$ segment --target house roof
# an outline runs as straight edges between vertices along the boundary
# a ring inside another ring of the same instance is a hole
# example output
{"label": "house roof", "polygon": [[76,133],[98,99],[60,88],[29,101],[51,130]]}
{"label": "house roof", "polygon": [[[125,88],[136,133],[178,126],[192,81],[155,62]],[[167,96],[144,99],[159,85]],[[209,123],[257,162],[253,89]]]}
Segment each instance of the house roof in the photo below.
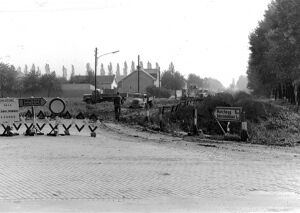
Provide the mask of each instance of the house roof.
{"label": "house roof", "polygon": [[[149,77],[153,80],[155,81],[155,78],[151,75],[143,70],[141,70],[139,71],[145,74],[145,75]],[[135,73],[138,72],[137,70],[132,72],[131,73],[119,81],[120,82],[124,81],[126,79]]]}
{"label": "house roof", "polygon": [[118,83],[120,81],[125,77],[127,76],[124,75],[120,75],[116,76],[116,82]]}
{"label": "house roof", "polygon": [[115,76],[116,75],[104,75],[100,76],[97,76],[97,82],[101,83],[102,84],[112,84],[115,79],[116,81]]}

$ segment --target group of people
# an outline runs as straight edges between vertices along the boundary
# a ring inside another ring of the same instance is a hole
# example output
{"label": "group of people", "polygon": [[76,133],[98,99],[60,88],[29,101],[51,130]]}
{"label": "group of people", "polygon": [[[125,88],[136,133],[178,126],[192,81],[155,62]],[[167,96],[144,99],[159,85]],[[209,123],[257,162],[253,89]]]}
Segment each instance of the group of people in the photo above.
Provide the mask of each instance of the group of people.
{"label": "group of people", "polygon": [[[117,92],[117,96],[114,99],[114,108],[115,114],[115,118],[118,122],[120,120],[121,110],[121,106],[123,103],[124,99],[120,96],[119,92]],[[144,99],[146,99],[146,105],[147,109],[149,107],[150,109],[153,105],[152,100],[150,100],[148,96],[144,96]]]}

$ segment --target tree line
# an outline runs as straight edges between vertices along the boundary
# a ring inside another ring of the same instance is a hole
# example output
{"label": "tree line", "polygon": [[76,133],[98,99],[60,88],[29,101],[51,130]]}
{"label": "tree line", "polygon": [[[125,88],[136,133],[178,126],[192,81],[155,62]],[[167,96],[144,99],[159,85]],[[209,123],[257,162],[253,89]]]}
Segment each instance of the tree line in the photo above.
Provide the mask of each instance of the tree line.
{"label": "tree line", "polygon": [[[79,82],[76,81],[75,76],[75,69],[73,64],[71,67],[71,74],[69,80],[67,77],[67,70],[65,66],[62,67],[62,77],[58,77],[55,71],[51,71],[49,63],[45,65],[45,71],[42,75],[40,68],[33,64],[29,70],[26,64],[22,73],[21,67],[16,68],[12,65],[0,63],[0,93],[1,97],[7,97],[12,96],[16,97],[29,96],[47,96],[47,97],[60,95],[61,89],[61,85],[64,83],[89,83],[94,85],[94,71],[89,63],[86,64],[86,74],[84,79]],[[195,74],[189,74],[187,80],[179,71],[175,70],[174,64],[171,62],[168,69],[162,72],[161,77],[161,89],[151,87],[148,92],[153,93],[156,97],[158,93],[164,97],[169,97],[172,91],[184,89],[186,83],[188,87],[193,85],[199,88],[209,88],[215,90],[223,90],[224,88],[222,84],[218,80],[210,78],[202,78]],[[123,70],[123,74],[126,74],[128,67],[125,60]],[[116,69],[116,75],[118,75],[121,67],[117,64]],[[131,72],[136,70],[134,62],[132,62]],[[152,65],[148,61],[146,69],[152,69]],[[112,65],[110,62],[107,69],[112,72]],[[159,69],[158,63],[156,63],[155,68]],[[141,62],[139,67],[143,68],[143,63]],[[104,67],[102,63],[100,67]],[[100,68],[100,74],[102,69]],[[114,73],[107,73],[112,74]]]}
{"label": "tree line", "polygon": [[33,63],[32,67],[29,71],[26,65],[25,68],[24,73],[20,72],[20,69],[15,70],[15,66],[3,63],[0,63],[0,92],[1,97],[18,96],[16,97],[29,96],[34,96],[41,93],[45,94],[49,97],[53,95],[58,94],[61,90],[61,84],[67,80],[62,77],[61,78],[57,77],[55,71],[50,72],[46,71],[43,75],[38,67],[37,69]]}
{"label": "tree line", "polygon": [[275,0],[270,3],[262,21],[260,21],[256,29],[249,35],[250,51],[251,51],[249,59],[247,72],[249,81],[248,86],[253,92],[254,94],[261,95],[272,95],[276,98],[282,98],[286,97],[291,103],[297,103],[299,94],[297,82],[296,80],[300,78],[300,65],[299,61],[300,57],[300,0]]}

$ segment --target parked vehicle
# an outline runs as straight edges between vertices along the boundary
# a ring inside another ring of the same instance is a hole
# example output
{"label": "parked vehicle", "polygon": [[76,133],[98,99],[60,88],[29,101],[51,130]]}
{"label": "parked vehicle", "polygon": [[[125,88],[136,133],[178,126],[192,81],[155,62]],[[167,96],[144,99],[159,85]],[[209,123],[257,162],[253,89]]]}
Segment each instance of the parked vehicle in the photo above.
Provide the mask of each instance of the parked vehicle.
{"label": "parked vehicle", "polygon": [[145,100],[144,100],[141,98],[134,98],[131,102],[129,108],[136,108],[134,109],[139,108],[145,108],[146,103]]}
{"label": "parked vehicle", "polygon": [[[103,93],[103,91],[98,89],[96,89],[96,95],[94,90],[92,93],[93,94],[84,94],[83,97],[83,101],[87,103],[88,104],[94,104],[103,102],[107,101],[109,102],[113,102],[114,100],[114,98],[118,95],[115,93]],[[120,93],[120,95],[122,98],[122,103],[126,100],[127,96],[127,93]]]}

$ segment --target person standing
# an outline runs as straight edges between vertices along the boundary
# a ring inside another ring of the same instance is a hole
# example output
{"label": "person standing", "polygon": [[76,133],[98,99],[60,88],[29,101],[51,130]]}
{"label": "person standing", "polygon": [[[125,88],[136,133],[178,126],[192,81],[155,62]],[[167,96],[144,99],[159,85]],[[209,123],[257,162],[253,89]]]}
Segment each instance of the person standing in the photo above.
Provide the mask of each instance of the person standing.
{"label": "person standing", "polygon": [[115,118],[118,122],[119,121],[121,112],[121,103],[122,99],[120,95],[119,96],[119,92],[117,92],[117,95],[114,99],[114,104],[115,114]]}

